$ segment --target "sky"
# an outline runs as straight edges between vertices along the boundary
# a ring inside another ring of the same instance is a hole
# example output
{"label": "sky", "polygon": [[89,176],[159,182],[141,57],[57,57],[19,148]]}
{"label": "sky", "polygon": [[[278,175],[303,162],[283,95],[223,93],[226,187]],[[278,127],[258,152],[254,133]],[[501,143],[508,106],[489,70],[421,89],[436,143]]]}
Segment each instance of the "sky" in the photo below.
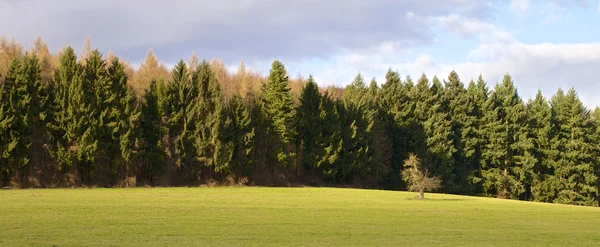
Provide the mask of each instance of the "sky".
{"label": "sky", "polygon": [[38,36],[42,36],[53,52],[68,44],[80,51],[86,37],[91,38],[93,46],[106,54],[110,50],[135,65],[140,65],[150,47],[166,65],[175,64],[179,59],[187,60],[193,52],[205,59],[223,59],[228,68],[235,70],[242,59],[250,69],[266,74],[273,60],[278,59],[284,63],[290,75],[314,76],[319,85],[348,85],[359,71],[365,78],[373,78],[383,84],[386,70],[391,69],[416,79],[422,74],[446,78],[450,71],[455,70],[465,84],[481,75],[491,88],[507,73],[511,75],[522,97],[526,100],[534,96],[539,88],[548,99],[560,88],[564,90],[574,87],[585,104],[591,108],[600,104],[600,0],[339,0],[222,0],[204,1],[113,0],[91,1],[67,0],[48,1],[40,0],[0,0],[0,33],[29,47]]}

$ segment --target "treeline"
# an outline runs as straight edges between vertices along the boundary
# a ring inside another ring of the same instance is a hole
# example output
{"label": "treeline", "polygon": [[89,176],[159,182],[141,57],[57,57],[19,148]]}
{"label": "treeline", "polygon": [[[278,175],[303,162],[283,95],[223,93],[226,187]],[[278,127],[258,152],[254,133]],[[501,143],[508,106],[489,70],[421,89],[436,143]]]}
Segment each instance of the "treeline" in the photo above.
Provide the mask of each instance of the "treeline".
{"label": "treeline", "polygon": [[[415,82],[409,77],[402,79],[399,73],[389,69],[383,83],[379,84],[373,79],[368,84],[360,74],[344,90],[322,90],[311,77],[296,82],[303,86],[294,94],[290,88],[290,79],[283,64],[275,60],[266,79],[257,75],[251,80],[264,82],[259,87],[248,83],[248,73],[224,74],[213,64],[193,58],[188,62],[180,61],[170,72],[149,59],[136,71],[110,53],[105,57],[89,46],[79,59],[71,47],[64,48],[56,57],[42,55],[39,42],[27,53],[15,52],[0,82],[0,177],[4,186],[30,187],[101,186],[181,186],[205,183],[273,185],[329,185],[392,189],[404,189],[400,174],[408,153],[415,153],[432,175],[442,178],[442,192],[581,205],[598,205],[600,158],[600,110],[588,111],[572,88],[566,92],[559,89],[550,99],[545,99],[539,91],[535,98],[525,102],[519,95],[510,76],[489,88],[481,77],[465,85],[454,71],[441,81],[436,76],[429,80],[424,74]],[[235,81],[235,89],[226,94],[224,80]]]}

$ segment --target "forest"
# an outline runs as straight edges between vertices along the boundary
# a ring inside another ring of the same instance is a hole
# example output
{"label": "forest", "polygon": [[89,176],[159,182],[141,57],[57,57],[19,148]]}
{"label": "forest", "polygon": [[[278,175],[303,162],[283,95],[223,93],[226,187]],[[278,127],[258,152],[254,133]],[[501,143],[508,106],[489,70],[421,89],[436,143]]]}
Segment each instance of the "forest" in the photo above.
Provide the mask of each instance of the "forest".
{"label": "forest", "polygon": [[510,75],[506,74],[500,82],[487,83],[481,75],[476,80],[464,81],[454,71],[441,78],[422,75],[413,79],[390,68],[381,82],[364,78],[360,73],[344,88],[318,86],[313,77],[290,77],[281,61],[274,61],[267,76],[246,69],[242,61],[236,73],[228,71],[221,60],[201,61],[194,53],[187,61],[181,60],[169,71],[150,50],[145,60],[137,69],[110,51],[105,55],[93,48],[89,38],[78,56],[72,47],[65,47],[53,54],[40,37],[27,51],[18,42],[1,37],[0,42],[0,182],[4,187],[31,188],[80,187],[188,186],[209,185],[318,186],[352,187],[402,190],[407,189],[401,178],[404,162],[410,154],[415,154],[429,173],[441,179],[440,192],[577,205],[598,206],[600,181],[600,108],[590,109],[582,103],[574,89],[559,89],[548,99],[539,90],[535,98],[525,100],[520,96]]}

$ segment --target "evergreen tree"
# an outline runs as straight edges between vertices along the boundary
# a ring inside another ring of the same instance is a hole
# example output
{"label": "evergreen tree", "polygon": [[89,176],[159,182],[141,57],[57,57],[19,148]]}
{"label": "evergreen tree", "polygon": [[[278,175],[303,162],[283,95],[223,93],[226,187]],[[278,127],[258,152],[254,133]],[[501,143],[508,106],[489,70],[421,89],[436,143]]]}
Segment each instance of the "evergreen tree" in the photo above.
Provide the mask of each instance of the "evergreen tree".
{"label": "evergreen tree", "polygon": [[589,112],[580,100],[574,89],[570,89],[565,96],[561,89],[551,98],[552,112],[552,129],[551,150],[549,157],[554,173],[549,183],[553,186],[547,190],[548,196],[554,202],[567,204],[588,205],[597,205],[597,182],[598,176],[595,172],[597,171],[597,166],[593,152],[594,148],[592,144],[593,131],[593,126],[590,121]]}
{"label": "evergreen tree", "polygon": [[297,126],[298,136],[297,140],[300,147],[300,158],[303,170],[308,171],[312,170],[316,164],[317,156],[319,151],[317,145],[317,140],[322,132],[321,129],[325,123],[321,122],[321,108],[323,107],[321,103],[321,96],[318,90],[318,87],[313,78],[311,74],[303,88],[300,97],[300,104],[297,109]]}
{"label": "evergreen tree", "polygon": [[[264,109],[268,119],[270,120],[270,125],[268,131],[273,137],[270,147],[270,151],[275,155],[275,159],[280,166],[286,167],[290,166],[292,158],[295,155],[291,147],[292,142],[296,136],[296,131],[293,124],[295,113],[293,107],[292,97],[288,83],[288,77],[284,65],[278,61],[274,61],[270,73],[268,82],[263,85],[263,91]],[[274,168],[274,164],[268,167]]]}
{"label": "evergreen tree", "polygon": [[138,151],[138,128],[140,113],[140,109],[137,104],[133,91],[129,88],[127,83],[128,79],[123,66],[116,57],[111,62],[108,72],[110,80],[110,96],[105,99],[104,102],[108,108],[108,121],[106,124],[111,135],[111,141],[115,151],[112,163],[112,170],[118,174],[121,181],[125,181],[129,177],[133,177],[135,173],[136,168],[134,164],[137,159],[136,155]]}
{"label": "evergreen tree", "polygon": [[195,69],[192,77],[195,78],[192,83],[197,83],[198,91],[198,103],[196,107],[196,119],[194,136],[196,138],[194,143],[198,160],[203,164],[216,172],[226,173],[230,169],[227,162],[223,162],[222,144],[221,142],[223,133],[221,133],[223,112],[221,104],[222,100],[219,85],[212,71],[208,62],[204,61]]}
{"label": "evergreen tree", "polygon": [[166,126],[163,121],[165,114],[163,104],[159,90],[160,86],[165,87],[163,81],[151,81],[149,89],[145,91],[143,104],[141,108],[140,125],[141,153],[141,160],[142,166],[140,171],[144,179],[151,184],[157,184],[161,176],[166,170],[166,160],[164,148],[162,140],[166,131]]}
{"label": "evergreen tree", "polygon": [[473,167],[471,167],[472,163],[469,159],[474,154],[471,146],[469,151],[466,145],[467,139],[472,138],[475,134],[476,127],[475,123],[476,119],[472,114],[474,107],[469,101],[467,91],[456,72],[452,71],[445,82],[445,87],[444,94],[442,98],[442,107],[446,108],[447,113],[449,114],[452,125],[452,140],[455,151],[453,155],[454,170],[455,178],[443,177],[442,180],[452,179],[452,182],[446,182],[446,189],[455,193],[465,193],[469,191],[469,177],[472,173]]}
{"label": "evergreen tree", "polygon": [[200,171],[197,169],[195,160],[196,152],[194,146],[194,131],[197,119],[197,108],[198,83],[193,83],[196,79],[191,79],[185,63],[181,59],[172,71],[172,80],[168,85],[168,92],[166,96],[165,111],[166,118],[168,119],[168,134],[170,139],[169,150],[170,155],[174,160],[176,167],[187,170],[191,179],[197,179]]}
{"label": "evergreen tree", "polygon": [[414,143],[414,152],[418,153],[420,157],[423,157],[423,165],[434,175],[441,177],[445,187],[451,188],[451,184],[446,184],[446,181],[452,181],[453,163],[452,155],[455,150],[452,141],[452,126],[448,116],[443,110],[438,93],[439,93],[437,86],[430,88],[428,78],[423,74],[417,82],[416,86],[412,87],[410,94],[411,100],[415,106],[414,127],[412,132]]}
{"label": "evergreen tree", "polygon": [[469,84],[467,91],[471,112],[469,112],[469,117],[473,122],[466,130],[462,141],[464,144],[464,153],[471,171],[467,178],[467,181],[462,181],[468,183],[465,190],[469,194],[477,194],[481,193],[481,180],[482,182],[481,168],[482,158],[485,141],[487,138],[483,130],[484,124],[483,120],[485,115],[485,106],[488,96],[488,90],[486,84],[481,75],[480,75],[476,83],[472,81]]}
{"label": "evergreen tree", "polygon": [[551,177],[554,172],[549,160],[548,157],[550,150],[551,119],[552,115],[550,106],[539,90],[537,91],[536,97],[528,102],[527,107],[528,124],[533,145],[532,153],[537,161],[533,168],[531,192],[533,201],[551,202],[552,198],[548,197],[548,195],[552,194],[552,184],[554,180]]}
{"label": "evergreen tree", "polygon": [[377,110],[371,94],[365,84],[362,76],[358,74],[352,83],[347,87],[342,96],[343,107],[341,114],[343,126],[348,126],[342,130],[342,139],[343,143],[342,154],[343,161],[336,178],[340,181],[346,182],[354,178],[364,178],[368,175],[375,173],[380,175],[380,171],[384,167],[377,153],[373,131]]}
{"label": "evergreen tree", "polygon": [[390,137],[389,141],[392,147],[390,167],[390,171],[385,186],[391,189],[396,189],[400,187],[402,183],[400,172],[403,166],[406,156],[408,152],[414,152],[411,143],[411,139],[409,129],[410,123],[410,119],[413,115],[413,104],[411,104],[407,88],[401,81],[399,73],[389,69],[386,75],[386,81],[379,90],[378,99],[378,105],[381,110],[378,114],[378,119],[385,127],[386,131]]}
{"label": "evergreen tree", "polygon": [[0,161],[0,171],[2,176],[3,184],[7,185],[12,177],[20,170],[29,163],[26,140],[26,126],[24,122],[23,114],[25,114],[28,101],[24,98],[26,90],[26,83],[21,79],[24,79],[21,74],[22,70],[22,63],[21,59],[13,59],[9,67],[6,75],[1,85],[0,99],[1,98],[0,106],[2,106],[1,115],[1,122],[2,134],[0,138],[0,147],[2,147],[2,155]]}
{"label": "evergreen tree", "polygon": [[485,124],[484,129],[484,135],[488,137],[483,154],[482,165],[483,189],[487,195],[495,195],[506,198],[519,198],[527,189],[531,182],[529,179],[536,161],[531,152],[533,145],[532,141],[528,136],[527,122],[524,104],[519,96],[511,78],[509,75],[505,75],[501,84],[497,84],[492,94],[486,103],[486,114],[484,117]]}
{"label": "evergreen tree", "polygon": [[67,47],[62,53],[59,59],[59,64],[54,74],[53,86],[52,117],[52,121],[50,125],[52,130],[52,135],[55,141],[55,148],[53,155],[57,163],[59,170],[65,170],[74,166],[74,160],[76,155],[78,138],[80,137],[80,129],[83,128],[83,120],[85,116],[82,111],[85,107],[83,100],[82,77],[82,68],[77,62],[77,58],[74,51],[71,47]]}
{"label": "evergreen tree", "polygon": [[50,138],[47,129],[47,122],[49,98],[47,84],[42,84],[38,61],[35,56],[28,54],[24,57],[16,59],[12,62],[6,77],[2,85],[2,112],[4,135],[0,143],[4,148],[2,157],[3,169],[3,177],[6,181],[12,175],[16,175],[24,183],[26,177],[32,174],[31,165],[40,165],[45,159],[47,151],[44,146]]}
{"label": "evergreen tree", "polygon": [[253,126],[250,109],[239,94],[235,94],[231,99],[224,110],[225,119],[223,133],[223,143],[225,156],[224,165],[228,170],[220,171],[224,173],[233,173],[239,176],[249,176],[254,168],[250,155],[253,150],[255,137],[255,127]]}

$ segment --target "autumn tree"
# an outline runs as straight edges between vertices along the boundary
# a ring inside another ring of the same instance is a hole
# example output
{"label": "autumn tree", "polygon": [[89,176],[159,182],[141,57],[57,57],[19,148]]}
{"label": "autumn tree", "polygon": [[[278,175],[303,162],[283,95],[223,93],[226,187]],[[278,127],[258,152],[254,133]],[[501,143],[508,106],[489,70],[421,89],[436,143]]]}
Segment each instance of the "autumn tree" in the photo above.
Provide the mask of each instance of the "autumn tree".
{"label": "autumn tree", "polygon": [[407,185],[407,190],[415,192],[419,192],[419,199],[425,199],[424,194],[425,191],[433,191],[439,189],[441,185],[441,180],[437,177],[430,177],[428,169],[423,168],[420,159],[415,155],[411,153],[404,163],[404,168],[401,174],[403,179]]}

